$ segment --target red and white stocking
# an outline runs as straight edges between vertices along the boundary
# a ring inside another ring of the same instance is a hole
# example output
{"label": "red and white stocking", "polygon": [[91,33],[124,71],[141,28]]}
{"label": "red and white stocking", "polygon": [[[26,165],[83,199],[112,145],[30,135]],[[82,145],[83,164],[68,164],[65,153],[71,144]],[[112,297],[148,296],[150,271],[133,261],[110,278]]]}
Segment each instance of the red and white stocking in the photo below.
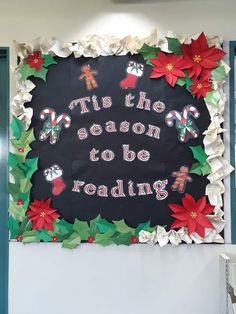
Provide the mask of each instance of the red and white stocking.
{"label": "red and white stocking", "polygon": [[143,68],[144,68],[143,64],[137,64],[136,62],[132,61],[130,61],[126,70],[127,74],[126,78],[120,81],[120,84],[119,84],[122,89],[132,89],[136,88],[138,78],[142,76],[143,74]]}
{"label": "red and white stocking", "polygon": [[44,175],[46,180],[52,184],[52,194],[56,196],[60,195],[65,188],[66,186],[62,178],[63,172],[61,168],[57,165],[53,165],[53,166],[44,170]]}

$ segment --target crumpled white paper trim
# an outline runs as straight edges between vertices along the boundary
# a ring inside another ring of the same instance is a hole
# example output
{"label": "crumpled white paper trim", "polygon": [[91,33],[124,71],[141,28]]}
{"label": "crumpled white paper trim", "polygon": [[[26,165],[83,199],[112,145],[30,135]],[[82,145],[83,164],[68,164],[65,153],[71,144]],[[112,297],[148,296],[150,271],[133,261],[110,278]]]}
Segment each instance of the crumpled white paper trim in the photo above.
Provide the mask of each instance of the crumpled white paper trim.
{"label": "crumpled white paper trim", "polygon": [[[215,206],[214,215],[208,216],[214,226],[214,229],[206,229],[204,239],[195,233],[188,235],[187,228],[182,228],[177,231],[171,230],[167,232],[164,227],[158,226],[156,231],[151,233],[143,230],[139,231],[139,242],[143,243],[147,243],[151,245],[156,244],[163,246],[170,242],[174,246],[179,245],[182,241],[188,244],[195,243],[223,243],[224,239],[219,234],[223,229],[226,222],[222,219],[224,212],[220,209],[223,205],[222,196],[225,190],[222,180],[234,169],[223,156],[224,150],[224,144],[221,137],[221,133],[226,131],[220,127],[224,119],[223,115],[226,99],[223,89],[224,81],[219,82],[213,82],[213,86],[219,94],[217,105],[212,103],[206,102],[207,107],[211,118],[211,122],[208,128],[203,134],[205,135],[204,140],[205,151],[208,156],[208,161],[211,167],[212,173],[207,177],[210,182],[206,187],[206,193],[211,204]],[[31,101],[32,97],[31,92],[36,86],[29,80],[24,81],[19,73],[20,66],[25,58],[31,53],[36,50],[40,50],[44,54],[50,53],[63,58],[70,56],[73,52],[75,58],[82,56],[94,58],[100,56],[117,55],[136,54],[144,43],[161,48],[164,52],[169,52],[166,38],[159,38],[156,29],[147,37],[142,39],[137,37],[127,36],[121,39],[110,35],[91,35],[84,39],[74,44],[70,43],[61,43],[56,40],[50,40],[40,37],[27,44],[21,44],[15,41],[14,42],[17,54],[21,61],[19,65],[14,68],[16,80],[16,94],[12,101],[11,108],[12,114],[24,122],[25,130],[29,128],[33,114],[33,109],[29,107],[25,108],[24,104]],[[166,36],[176,38],[181,42],[189,44],[192,39],[196,39],[200,34],[176,36],[174,33],[169,31]],[[221,37],[217,36],[208,39],[209,46],[215,45],[220,48],[223,41]],[[229,71],[229,66],[223,61],[220,62],[225,68],[227,74]]]}

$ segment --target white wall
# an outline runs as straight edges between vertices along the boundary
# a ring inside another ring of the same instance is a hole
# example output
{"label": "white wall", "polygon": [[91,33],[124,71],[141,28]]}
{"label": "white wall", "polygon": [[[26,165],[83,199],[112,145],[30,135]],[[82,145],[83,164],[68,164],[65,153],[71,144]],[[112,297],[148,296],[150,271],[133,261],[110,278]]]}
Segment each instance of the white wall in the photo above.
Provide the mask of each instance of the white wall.
{"label": "white wall", "polygon": [[[144,246],[120,247],[112,246],[104,248],[97,246],[84,245],[73,251],[61,250],[57,244],[40,244],[23,246],[17,243],[10,243],[10,314],[68,314],[72,313],[99,314],[139,314],[143,313],[180,314],[218,314],[221,301],[219,295],[219,275],[218,252],[236,252],[236,246],[224,245],[181,246],[175,249],[169,246],[164,248]],[[121,36],[131,34],[146,36],[154,28],[158,28],[163,36],[169,29],[179,33],[194,33],[203,30],[210,35],[220,34],[227,40],[235,40],[236,0],[183,0],[131,1],[127,5],[121,1],[97,0],[66,0],[42,0],[38,1],[26,0],[0,0],[0,46],[12,46],[12,39],[25,42],[41,35],[48,37],[53,36],[63,41],[73,41],[89,33],[111,33]],[[11,56],[12,63],[15,63],[15,56],[12,49]],[[14,82],[12,77],[11,87],[12,96],[14,91]]]}

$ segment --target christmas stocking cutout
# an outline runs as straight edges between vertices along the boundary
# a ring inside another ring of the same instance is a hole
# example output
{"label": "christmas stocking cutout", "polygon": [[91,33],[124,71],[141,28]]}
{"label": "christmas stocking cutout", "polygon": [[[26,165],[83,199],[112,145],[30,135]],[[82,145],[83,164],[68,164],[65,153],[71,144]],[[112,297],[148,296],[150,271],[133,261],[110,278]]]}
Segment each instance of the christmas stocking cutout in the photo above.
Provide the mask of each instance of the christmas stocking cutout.
{"label": "christmas stocking cutout", "polygon": [[130,61],[126,70],[127,74],[126,78],[120,81],[120,84],[119,84],[122,89],[132,89],[136,88],[138,78],[142,76],[144,67],[143,64],[139,64],[133,61]]}
{"label": "christmas stocking cutout", "polygon": [[50,182],[52,185],[52,194],[56,196],[60,195],[65,188],[66,186],[62,178],[63,172],[61,168],[57,165],[54,165],[44,170],[44,174],[46,181]]}

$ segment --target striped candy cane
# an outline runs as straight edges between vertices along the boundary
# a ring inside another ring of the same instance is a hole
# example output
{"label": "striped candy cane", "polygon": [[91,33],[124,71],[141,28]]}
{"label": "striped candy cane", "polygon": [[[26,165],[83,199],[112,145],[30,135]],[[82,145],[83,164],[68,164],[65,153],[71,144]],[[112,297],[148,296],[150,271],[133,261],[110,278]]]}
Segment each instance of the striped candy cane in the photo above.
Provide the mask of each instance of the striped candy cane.
{"label": "striped candy cane", "polygon": [[64,125],[65,128],[69,128],[71,124],[71,120],[70,116],[64,113],[57,116],[55,111],[50,108],[46,108],[40,112],[40,119],[44,121],[47,117],[48,118],[44,124],[43,129],[40,131],[39,138],[41,141],[45,141],[49,136],[50,138],[50,144],[55,144],[59,139],[59,135],[63,125]]}
{"label": "striped candy cane", "polygon": [[166,116],[165,119],[166,124],[171,128],[174,124],[174,120],[176,123],[176,128],[178,131],[178,137],[181,142],[186,142],[190,138],[197,138],[199,133],[199,131],[192,120],[191,121],[191,116],[196,119],[199,118],[200,114],[198,110],[193,106],[192,105],[188,105],[183,108],[183,109],[182,113],[178,113],[180,112],[174,110],[169,112]]}

